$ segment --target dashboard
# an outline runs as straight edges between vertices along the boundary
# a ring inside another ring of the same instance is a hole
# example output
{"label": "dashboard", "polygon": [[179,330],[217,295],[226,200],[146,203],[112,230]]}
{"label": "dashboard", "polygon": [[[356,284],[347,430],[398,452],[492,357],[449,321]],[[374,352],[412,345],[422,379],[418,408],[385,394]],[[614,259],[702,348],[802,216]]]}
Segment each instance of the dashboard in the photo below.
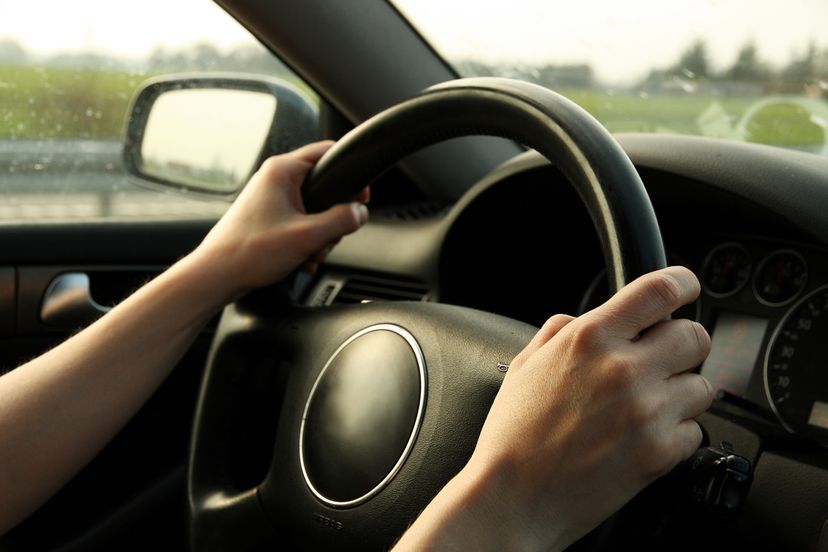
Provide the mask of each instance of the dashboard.
{"label": "dashboard", "polygon": [[[673,315],[698,320],[712,336],[712,352],[699,369],[718,390],[717,399],[702,423],[711,444],[727,439],[756,465],[756,477],[743,518],[727,538],[764,545],[771,542],[807,549],[819,540],[828,515],[828,343],[828,211],[828,159],[765,147],[688,137],[622,136],[619,140],[638,169],[654,205],[670,264],[683,264],[695,272],[703,286],[699,299]],[[556,311],[577,315],[601,303],[608,295],[600,246],[587,211],[563,175],[535,152],[528,152],[492,171],[453,205],[425,210],[421,216],[403,217],[391,210],[373,212],[370,224],[336,248],[319,277],[307,284],[305,304],[316,305],[394,299],[439,301],[497,313],[539,326]]]}

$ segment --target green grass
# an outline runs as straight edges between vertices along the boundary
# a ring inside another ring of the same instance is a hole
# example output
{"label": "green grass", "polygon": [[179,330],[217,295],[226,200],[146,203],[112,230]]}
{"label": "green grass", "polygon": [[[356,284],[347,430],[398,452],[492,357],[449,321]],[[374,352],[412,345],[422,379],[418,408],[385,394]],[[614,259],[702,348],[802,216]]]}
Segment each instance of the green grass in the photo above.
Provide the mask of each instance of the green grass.
{"label": "green grass", "polygon": [[114,71],[108,71],[0,66],[0,139],[116,139],[120,137],[125,114],[133,91],[149,75]]}
{"label": "green grass", "polygon": [[775,104],[766,106],[755,112],[747,126],[747,134],[746,139],[753,142],[776,145],[783,147],[801,147],[821,144],[824,138],[824,129],[812,120],[812,114],[802,106],[790,104]]}
{"label": "green grass", "polygon": [[[48,68],[0,65],[0,140],[15,139],[69,139],[116,140],[120,139],[127,109],[137,86],[154,74],[117,71]],[[309,95],[312,101],[318,101],[314,93],[304,84],[295,79],[292,83]]]}
{"label": "green grass", "polygon": [[619,93],[610,96],[595,90],[573,89],[565,89],[560,92],[588,111],[613,132],[672,132],[684,134],[701,134],[698,122],[699,116],[715,102],[719,104],[728,117],[733,121],[737,120],[756,98],[725,98],[714,96],[681,96],[677,95],[647,96]]}
{"label": "green grass", "polygon": [[[0,66],[0,139],[120,139],[125,114],[136,87],[151,75],[145,73],[8,66]],[[704,134],[727,137],[741,116],[758,97],[732,97],[681,95],[646,96],[627,93],[608,94],[599,90],[574,88],[558,90],[591,113],[613,132],[667,132],[689,134]],[[752,125],[744,139],[770,144],[799,147],[821,143],[821,135],[805,114],[788,106],[762,111],[762,118]],[[700,117],[705,112],[714,122],[713,126],[704,123],[704,133],[699,123]],[[297,80],[296,84],[305,91],[310,90]]]}

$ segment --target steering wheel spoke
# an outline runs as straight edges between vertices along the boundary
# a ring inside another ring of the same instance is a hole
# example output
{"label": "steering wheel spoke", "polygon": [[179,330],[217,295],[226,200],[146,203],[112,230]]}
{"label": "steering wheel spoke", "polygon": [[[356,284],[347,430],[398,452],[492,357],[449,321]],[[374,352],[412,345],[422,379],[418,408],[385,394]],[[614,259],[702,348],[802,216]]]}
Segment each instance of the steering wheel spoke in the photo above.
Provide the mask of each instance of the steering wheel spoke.
{"label": "steering wheel spoke", "polygon": [[190,537],[192,550],[209,550],[222,551],[239,549],[239,544],[243,541],[243,549],[254,549],[272,543],[277,536],[260,504],[256,489],[251,489],[231,496],[220,492],[200,496],[199,504],[194,504],[192,495],[190,506],[191,516]]}

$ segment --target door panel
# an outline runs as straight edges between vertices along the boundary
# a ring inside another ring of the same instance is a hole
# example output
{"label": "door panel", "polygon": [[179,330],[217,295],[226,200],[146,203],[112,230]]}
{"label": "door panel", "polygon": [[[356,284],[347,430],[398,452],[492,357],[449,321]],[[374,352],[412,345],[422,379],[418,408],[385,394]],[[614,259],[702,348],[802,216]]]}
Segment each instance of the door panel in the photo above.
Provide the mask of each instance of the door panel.
{"label": "door panel", "polygon": [[[185,470],[190,428],[199,383],[212,332],[209,328],[141,411],[96,458],[43,507],[0,541],[0,550],[115,550],[186,549],[186,518]],[[4,372],[59,343],[78,328],[73,325],[46,324],[41,318],[43,296],[56,276],[70,272],[88,274],[94,300],[109,306],[194,248],[214,221],[164,222],[166,223],[5,225],[0,228],[0,371]]]}

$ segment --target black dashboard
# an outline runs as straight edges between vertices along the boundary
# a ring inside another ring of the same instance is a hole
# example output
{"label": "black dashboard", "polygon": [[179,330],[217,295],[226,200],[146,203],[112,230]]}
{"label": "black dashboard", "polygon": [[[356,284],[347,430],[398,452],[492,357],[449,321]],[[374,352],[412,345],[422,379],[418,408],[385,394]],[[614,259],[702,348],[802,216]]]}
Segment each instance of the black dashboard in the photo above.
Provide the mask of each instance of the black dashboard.
{"label": "black dashboard", "polygon": [[[717,401],[701,422],[711,443],[728,440],[756,465],[756,479],[740,521],[722,534],[758,549],[785,545],[789,550],[815,547],[828,517],[828,417],[828,169],[828,159],[765,147],[686,137],[622,136],[620,141],[641,174],[657,214],[670,264],[682,264],[694,270],[703,285],[699,300],[675,314],[702,322],[712,337],[712,352],[700,369],[719,391]],[[608,295],[599,243],[586,210],[561,173],[534,152],[528,152],[494,170],[454,205],[405,220],[388,212],[374,212],[370,225],[338,246],[318,278],[309,283],[305,303],[311,305],[396,299],[448,302],[508,316],[539,326],[553,312],[579,314],[603,301]]]}

